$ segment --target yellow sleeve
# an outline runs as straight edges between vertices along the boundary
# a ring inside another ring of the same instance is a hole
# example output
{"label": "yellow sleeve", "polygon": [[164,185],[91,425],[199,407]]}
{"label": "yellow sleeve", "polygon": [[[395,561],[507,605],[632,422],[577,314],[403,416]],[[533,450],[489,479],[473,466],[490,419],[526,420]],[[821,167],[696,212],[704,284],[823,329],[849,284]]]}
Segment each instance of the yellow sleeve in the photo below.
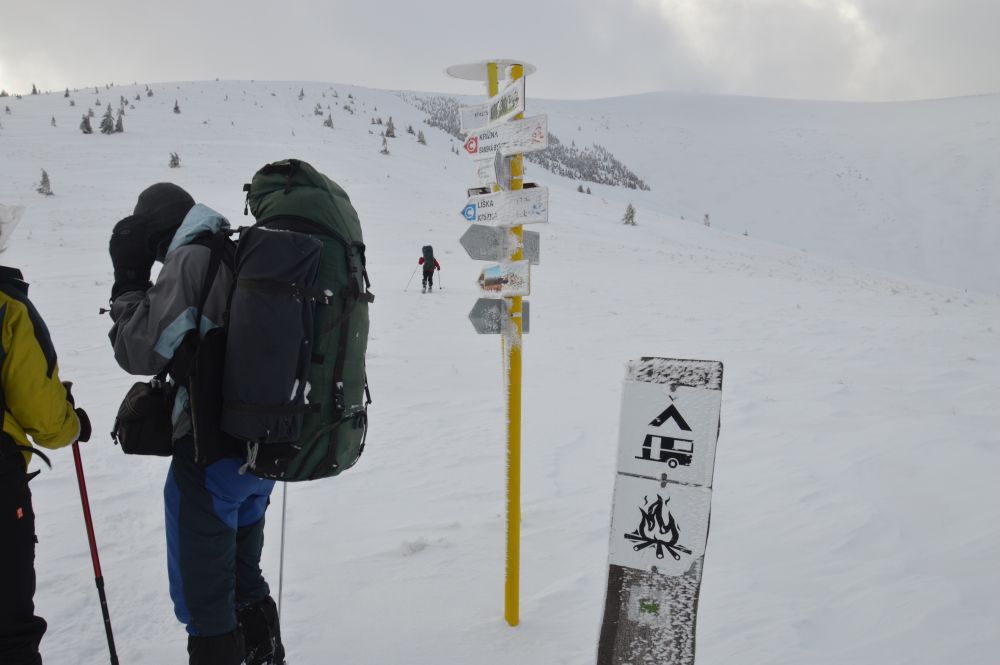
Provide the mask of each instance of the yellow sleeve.
{"label": "yellow sleeve", "polygon": [[42,340],[48,343],[48,331],[36,331],[24,304],[8,300],[3,325],[4,356],[2,370],[2,383],[7,410],[23,431],[38,445],[48,448],[59,448],[73,443],[80,434],[80,423],[72,405],[68,402],[66,389],[60,382],[53,352],[42,348]]}

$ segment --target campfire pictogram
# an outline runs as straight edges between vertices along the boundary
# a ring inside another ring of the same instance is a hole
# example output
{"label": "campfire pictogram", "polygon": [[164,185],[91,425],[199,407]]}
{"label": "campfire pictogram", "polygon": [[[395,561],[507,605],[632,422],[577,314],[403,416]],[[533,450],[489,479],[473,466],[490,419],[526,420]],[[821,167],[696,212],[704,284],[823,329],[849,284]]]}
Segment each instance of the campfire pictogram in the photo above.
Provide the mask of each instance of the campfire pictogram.
{"label": "campfire pictogram", "polygon": [[648,498],[644,498],[644,503],[649,506],[645,511],[640,507],[641,521],[638,529],[629,534],[625,534],[624,538],[634,542],[633,548],[637,552],[652,546],[656,546],[656,557],[661,560],[664,556],[664,550],[668,550],[675,560],[680,560],[680,553],[691,554],[691,550],[677,544],[679,537],[679,529],[673,516],[668,510],[667,522],[663,518],[664,505],[670,501],[669,497],[665,500],[657,494],[657,500],[650,505]]}

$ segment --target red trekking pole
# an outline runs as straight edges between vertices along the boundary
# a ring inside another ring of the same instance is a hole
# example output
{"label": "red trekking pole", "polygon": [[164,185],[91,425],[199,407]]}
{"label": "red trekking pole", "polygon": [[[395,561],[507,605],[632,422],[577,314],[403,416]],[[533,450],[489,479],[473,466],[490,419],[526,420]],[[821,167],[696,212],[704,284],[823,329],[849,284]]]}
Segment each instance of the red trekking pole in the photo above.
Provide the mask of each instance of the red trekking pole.
{"label": "red trekking pole", "polygon": [[95,576],[95,580],[98,591],[109,648],[111,665],[119,665],[113,635],[104,587],[104,582],[100,564],[94,532],[78,443],[74,442],[72,446],[86,527]]}

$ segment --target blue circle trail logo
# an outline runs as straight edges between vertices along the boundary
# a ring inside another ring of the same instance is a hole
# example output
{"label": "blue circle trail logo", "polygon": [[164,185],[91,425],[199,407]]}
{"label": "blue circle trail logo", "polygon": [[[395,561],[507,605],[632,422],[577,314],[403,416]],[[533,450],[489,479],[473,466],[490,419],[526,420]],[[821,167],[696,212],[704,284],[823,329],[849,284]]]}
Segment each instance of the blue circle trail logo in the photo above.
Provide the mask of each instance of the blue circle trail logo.
{"label": "blue circle trail logo", "polygon": [[477,206],[474,204],[468,204],[462,211],[463,216],[469,221],[476,221],[477,217]]}
{"label": "blue circle trail logo", "polygon": [[677,544],[680,537],[680,530],[672,514],[667,510],[667,520],[664,522],[663,513],[666,504],[670,501],[669,497],[665,500],[657,494],[657,501],[650,503],[647,496],[643,498],[646,509],[640,508],[641,519],[639,527],[631,533],[624,534],[624,538],[633,542],[633,550],[640,551],[654,546],[657,559],[663,559],[665,550],[669,552],[675,560],[680,560],[682,553],[690,555],[692,550]]}

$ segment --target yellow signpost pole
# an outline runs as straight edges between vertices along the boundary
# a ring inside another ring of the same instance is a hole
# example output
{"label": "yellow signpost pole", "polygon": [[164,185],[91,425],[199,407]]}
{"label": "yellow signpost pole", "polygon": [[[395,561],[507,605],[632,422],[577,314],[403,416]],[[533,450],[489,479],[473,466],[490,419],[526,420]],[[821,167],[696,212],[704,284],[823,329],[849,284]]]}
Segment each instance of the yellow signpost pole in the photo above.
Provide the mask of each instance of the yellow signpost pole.
{"label": "yellow signpost pole", "polygon": [[[499,329],[481,329],[473,315],[484,300],[480,299],[470,316],[479,333],[500,333],[502,342],[501,350],[505,377],[507,416],[507,511],[506,534],[507,540],[505,574],[504,618],[511,627],[519,625],[519,580],[521,508],[520,499],[522,372],[523,304],[521,296],[507,296],[505,309],[508,315]],[[447,68],[446,73],[457,78],[484,81],[484,64],[488,96],[491,100],[499,95],[500,66],[511,67],[504,77],[513,82],[535,71],[535,67],[508,60],[501,60],[457,65]],[[510,157],[510,190],[523,190],[523,154],[515,154]],[[510,254],[502,257],[501,261],[520,261],[524,260],[523,243],[523,225],[518,225],[508,229],[516,241]],[[539,144],[520,149],[543,150],[547,141]],[[501,187],[495,181],[492,187],[493,192],[500,191]],[[513,120],[524,120],[523,112],[514,116]],[[470,203],[473,213],[469,221],[475,221],[475,207]],[[466,145],[470,153],[475,154],[475,150]],[[466,247],[472,257],[474,252]],[[469,122],[479,122],[478,118]]]}
{"label": "yellow signpost pole", "polygon": [[[508,485],[506,581],[505,592],[505,619],[511,627],[519,624],[519,575],[521,507],[520,501],[522,348],[522,296],[510,297],[510,321],[506,333],[502,336],[508,376]],[[511,190],[521,190],[523,182],[523,155],[518,154],[511,157]],[[518,224],[511,229],[516,239],[514,252],[510,258],[514,262],[522,259],[523,226]],[[517,80],[523,76],[523,66],[514,64],[511,69],[511,80]],[[523,119],[523,113],[516,115],[515,120]]]}

